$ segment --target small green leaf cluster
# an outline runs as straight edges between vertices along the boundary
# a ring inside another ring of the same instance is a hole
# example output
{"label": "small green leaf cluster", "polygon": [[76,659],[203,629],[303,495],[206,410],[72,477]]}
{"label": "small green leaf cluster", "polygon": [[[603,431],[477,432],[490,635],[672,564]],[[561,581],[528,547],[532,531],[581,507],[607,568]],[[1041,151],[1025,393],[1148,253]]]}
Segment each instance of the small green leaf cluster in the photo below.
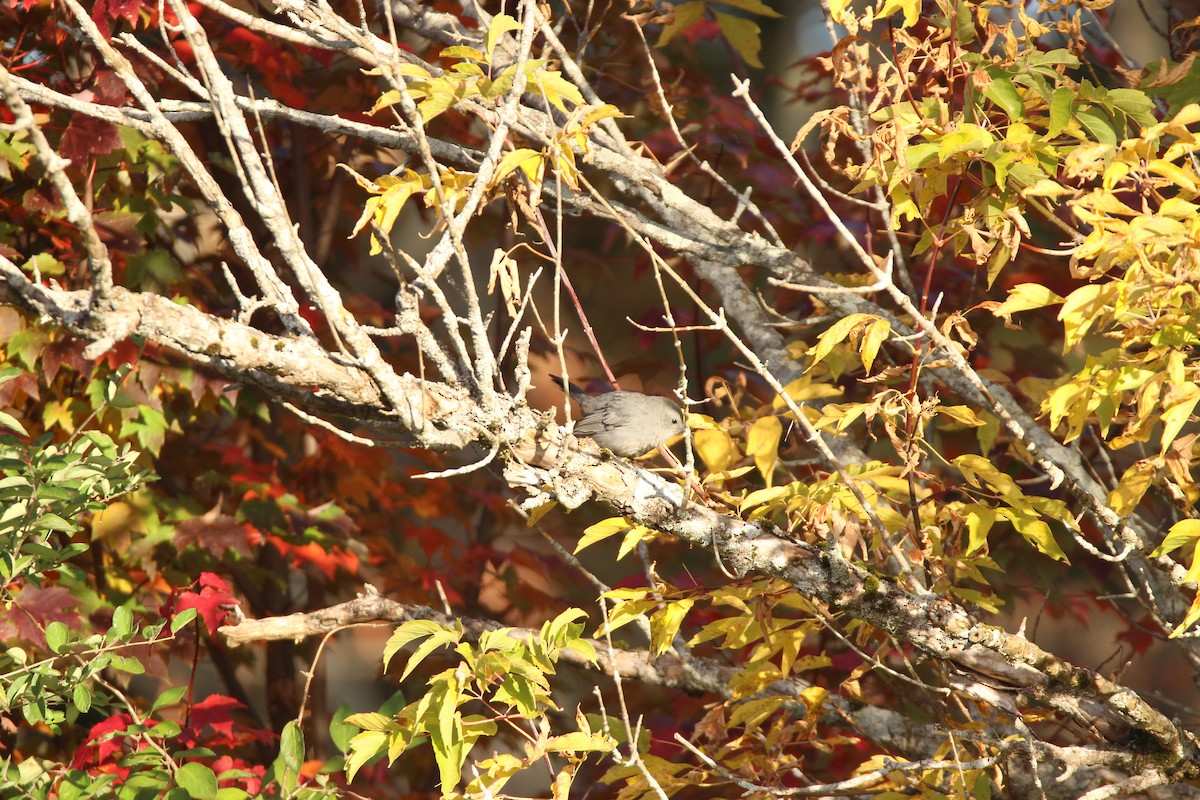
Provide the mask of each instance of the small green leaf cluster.
{"label": "small green leaf cluster", "polygon": [[[48,656],[34,661],[27,649],[13,646],[0,653],[0,712],[21,714],[28,724],[45,726],[53,735],[61,734],[64,726],[74,725],[82,714],[104,715],[120,707],[123,699],[94,685],[108,673],[143,674],[143,662],[120,651],[160,639],[168,621],[138,627],[129,608],[117,607],[108,631],[80,637],[60,621],[53,621],[44,629]],[[31,757],[16,765],[0,758],[0,775],[6,783],[22,787],[30,797],[92,797],[115,790],[115,774],[75,769],[65,770],[62,764]],[[118,796],[133,796],[149,787],[166,788],[172,780],[163,748],[132,747],[131,752],[118,766],[132,770]],[[169,740],[183,732],[177,721],[152,719],[155,714],[179,702],[189,687],[179,685],[160,694],[144,720],[112,733],[113,738]],[[187,609],[169,621],[172,635],[196,617],[195,609]],[[177,785],[184,786],[187,774],[176,775]],[[215,796],[189,793],[185,797]]]}
{"label": "small green leaf cluster", "polygon": [[[52,433],[45,433],[29,443],[27,431],[15,417],[0,410],[0,428],[20,434],[0,433],[0,585],[0,598],[11,600],[13,588],[29,582],[40,586],[45,572],[55,569],[60,576],[78,580],[84,576],[70,561],[89,547],[70,538],[80,531],[82,515],[98,512],[117,497],[133,491],[151,479],[148,471],[135,467],[139,453],[126,445],[119,448],[107,434],[92,430],[80,431],[64,444],[55,443]],[[17,377],[22,370],[10,366],[0,371],[0,385]],[[116,395],[116,381],[109,382],[105,401]]]}

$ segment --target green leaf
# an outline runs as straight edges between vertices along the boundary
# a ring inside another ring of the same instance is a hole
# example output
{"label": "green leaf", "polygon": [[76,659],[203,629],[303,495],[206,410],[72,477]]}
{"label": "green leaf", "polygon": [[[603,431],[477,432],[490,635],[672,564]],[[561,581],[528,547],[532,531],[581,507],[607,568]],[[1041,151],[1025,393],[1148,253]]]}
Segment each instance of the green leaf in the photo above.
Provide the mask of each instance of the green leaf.
{"label": "green leaf", "polygon": [[329,727],[330,739],[341,753],[348,753],[350,742],[356,732],[356,727],[345,722],[346,718],[352,713],[351,707],[346,703],[342,703],[333,715]]}
{"label": "green leaf", "polygon": [[1002,109],[1012,122],[1023,120],[1025,111],[1023,98],[1011,80],[1006,77],[996,77],[983,91],[984,96]]}
{"label": "green leaf", "polygon": [[119,606],[114,609],[112,624],[110,630],[110,635],[115,633],[116,636],[123,639],[129,636],[133,633],[133,620],[132,615],[128,608],[123,606]]}
{"label": "green leaf", "polygon": [[218,789],[216,776],[212,769],[205,765],[197,762],[189,762],[180,767],[175,776],[177,784],[186,791],[189,797],[199,800],[209,800],[215,797]]}
{"label": "green leaf", "polygon": [[1086,129],[1090,132],[1097,142],[1112,145],[1116,145],[1119,137],[1114,129],[1110,120],[1107,116],[1093,107],[1077,109],[1075,116]]}
{"label": "green leaf", "polygon": [[286,767],[295,773],[299,773],[303,764],[305,748],[302,731],[293,719],[287,723],[281,735],[280,746],[280,754]]}
{"label": "green leaf", "polygon": [[91,709],[93,696],[89,688],[86,684],[81,683],[75,685],[72,691],[72,701],[74,706],[81,713],[86,713]]}
{"label": "green leaf", "polygon": [[1061,87],[1056,89],[1051,97],[1049,108],[1050,125],[1047,134],[1048,138],[1053,138],[1061,133],[1071,121],[1071,114],[1076,95],[1073,89],[1065,87]]}
{"label": "green leaf", "polygon": [[146,671],[144,666],[138,659],[113,654],[111,657],[110,665],[115,669],[132,674],[142,674]]}
{"label": "green leaf", "polygon": [[67,640],[70,631],[62,621],[53,621],[47,627],[45,632],[46,644],[50,651],[54,653],[60,653]]}
{"label": "green leaf", "polygon": [[461,638],[461,631],[452,631],[435,622],[424,620],[413,620],[400,625],[389,639],[384,649],[383,662],[386,669],[391,659],[400,649],[414,640],[422,638],[427,638],[409,658],[401,677],[401,681],[426,657],[436,649],[458,642]]}
{"label": "green leaf", "polygon": [[4,411],[0,411],[0,424],[14,431],[23,436],[29,435],[23,425],[12,415]]}
{"label": "green leaf", "polygon": [[195,619],[198,613],[197,608],[188,608],[177,614],[172,618],[171,622],[170,629],[173,634],[178,633],[179,630]]}
{"label": "green leaf", "polygon": [[151,708],[151,714],[159,710],[173,705],[179,701],[187,691],[188,687],[185,685],[172,687],[161,692],[155,700]]}

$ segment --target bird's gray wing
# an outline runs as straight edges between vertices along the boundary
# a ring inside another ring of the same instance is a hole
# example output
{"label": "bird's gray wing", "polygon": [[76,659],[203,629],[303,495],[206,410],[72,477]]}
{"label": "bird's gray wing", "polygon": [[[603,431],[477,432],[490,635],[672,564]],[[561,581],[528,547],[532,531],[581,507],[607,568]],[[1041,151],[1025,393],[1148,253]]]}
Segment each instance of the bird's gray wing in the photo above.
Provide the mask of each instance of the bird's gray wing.
{"label": "bird's gray wing", "polygon": [[578,435],[591,436],[618,428],[628,423],[637,414],[636,403],[631,403],[634,397],[625,392],[615,391],[602,395],[591,397],[592,404],[598,406],[576,423],[574,433]]}

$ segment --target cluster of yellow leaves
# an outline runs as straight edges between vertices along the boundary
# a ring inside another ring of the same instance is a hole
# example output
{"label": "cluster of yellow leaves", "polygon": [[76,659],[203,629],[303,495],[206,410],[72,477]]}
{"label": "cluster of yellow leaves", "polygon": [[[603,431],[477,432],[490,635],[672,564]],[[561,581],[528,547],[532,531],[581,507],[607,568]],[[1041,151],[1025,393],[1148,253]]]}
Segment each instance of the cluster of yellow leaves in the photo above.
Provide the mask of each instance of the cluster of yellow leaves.
{"label": "cluster of yellow leaves", "polygon": [[[579,188],[577,154],[587,157],[591,129],[602,120],[623,116],[614,105],[586,106],[580,91],[556,70],[548,69],[546,59],[528,59],[523,66],[528,91],[539,94],[552,106],[570,116],[546,151],[515,147],[504,154],[489,180],[487,190],[494,190],[515,172],[522,174],[538,194],[548,162],[556,175],[573,188]],[[403,63],[397,69],[405,83],[405,91],[415,103],[422,121],[426,123],[448,110],[475,100],[494,105],[511,91],[518,64],[509,64],[492,77],[492,63],[497,45],[504,34],[521,26],[508,14],[498,14],[485,34],[485,50],[463,45],[444,48],[439,57],[456,61],[437,75],[419,64]],[[415,194],[424,195],[426,205],[440,213],[457,212],[474,185],[477,176],[439,166],[437,185],[427,176],[408,169],[397,175],[382,175],[374,181],[341,164],[370,195],[351,235],[356,235],[373,221],[384,234],[390,232],[407,200]],[[403,93],[395,88],[382,94],[371,110],[373,114],[401,103]],[[370,253],[376,255],[383,249],[373,232]],[[367,74],[381,74],[379,68]]]}
{"label": "cluster of yellow leaves", "polygon": [[832,663],[826,655],[803,654],[805,639],[822,628],[809,601],[784,584],[773,580],[761,580],[746,585],[725,586],[711,591],[637,588],[613,590],[604,595],[613,603],[606,624],[597,635],[605,635],[637,619],[646,619],[650,627],[652,652],[659,655],[672,647],[688,612],[699,602],[730,610],[729,614],[706,623],[686,641],[690,649],[704,644],[742,653],[742,666],[729,681],[731,712],[725,724],[743,727],[748,735],[765,724],[785,706],[802,701],[810,711],[817,713],[828,695],[824,689],[814,687],[797,697],[793,695],[762,694],[774,684],[791,676],[828,667]]}
{"label": "cluster of yellow leaves", "polygon": [[351,740],[346,766],[350,780],[368,762],[385,753],[390,762],[427,737],[440,771],[442,795],[451,797],[461,780],[461,772],[476,740],[497,734],[496,718],[462,713],[462,705],[484,699],[491,708],[507,709],[506,717],[536,720],[536,737],[527,737],[524,755],[498,755],[475,763],[475,778],[467,788],[468,796],[496,796],[514,774],[543,759],[550,753],[569,755],[569,764],[557,775],[555,784],[567,789],[585,754],[609,752],[615,744],[611,736],[592,729],[585,715],[576,714],[577,731],[551,736],[547,711],[558,709],[551,698],[549,678],[562,651],[568,648],[594,661],[596,655],[589,640],[582,638],[584,611],[571,608],[543,625],[536,637],[521,639],[505,628],[484,632],[474,645],[465,641],[461,624],[445,625],[422,619],[399,625],[384,649],[384,668],[399,650],[419,642],[409,657],[401,680],[437,649],[452,647],[460,663],[430,677],[425,695],[393,715],[372,712],[350,715],[344,722],[362,729]]}
{"label": "cluster of yellow leaves", "polygon": [[[872,111],[875,161],[848,170],[860,189],[883,187],[893,204],[893,227],[917,220],[923,232],[914,253],[939,245],[986,267],[989,287],[1029,239],[1033,218],[1069,221],[1080,233],[1070,266],[1073,277],[1087,282],[1060,296],[1043,285],[1028,283],[1013,288],[1006,302],[985,304],[1007,320],[1022,312],[1056,305],[1071,373],[1051,380],[1030,376],[1019,385],[1066,443],[1094,427],[1113,451],[1137,444],[1150,451],[1121,464],[1122,473],[1107,502],[1119,514],[1131,514],[1153,487],[1159,487],[1186,513],[1200,498],[1193,472],[1200,384],[1200,176],[1196,156],[1200,105],[1182,105],[1164,122],[1156,120],[1154,99],[1139,88],[1109,88],[1075,76],[1078,59],[1067,50],[1045,51],[1034,40],[1052,31],[1053,23],[1038,23],[1018,8],[1019,24],[997,28],[981,6],[964,22],[964,9],[936,3],[943,24],[933,37],[919,39],[903,29],[915,20],[919,4],[880,0],[855,18],[845,1],[831,3],[833,16],[860,31],[882,16],[904,11],[905,19],[896,30],[897,71],[878,85],[880,101]],[[1007,519],[1044,554],[1061,557],[1046,522],[1072,527],[1065,510],[1033,507],[987,469],[957,463],[977,488],[995,492],[996,509],[965,508],[971,551],[980,551],[994,514]],[[966,79],[964,95],[934,92],[917,96],[903,76],[924,71]],[[971,53],[949,45],[986,23],[997,36],[992,51]],[[858,413],[868,417],[879,405],[859,404],[827,409],[822,425],[844,430]],[[847,81],[854,80],[855,52],[840,62]],[[1150,70],[1143,84],[1163,91],[1165,78]],[[826,334],[830,341],[863,322],[858,319]],[[860,332],[859,347],[868,362],[875,350]],[[855,136],[853,130],[830,117],[837,134]],[[942,219],[948,197],[952,214]]]}
{"label": "cluster of yellow leaves", "polygon": [[934,244],[934,231],[943,231],[955,254],[970,254],[978,264],[987,264],[989,285],[1016,254],[1022,241],[1029,238],[1028,205],[1046,214],[1047,204],[1077,191],[1061,181],[1060,166],[1074,158],[1089,163],[1097,142],[1113,147],[1133,125],[1153,125],[1153,103],[1142,91],[1107,88],[1084,81],[1070,86],[1060,74],[1063,67],[1078,66],[1077,58],[1065,50],[1046,52],[1031,48],[1017,53],[1009,63],[994,63],[977,54],[961,53],[959,63],[972,68],[970,104],[956,110],[957,101],[947,96],[928,96],[914,103],[902,83],[894,87],[896,100],[872,114],[879,127],[871,137],[878,146],[877,161],[851,171],[861,188],[885,185],[892,203],[894,227],[906,220],[920,220],[928,210],[935,209],[966,172],[978,170],[983,191],[959,191],[962,213],[948,220],[930,219],[913,253],[919,254]]}
{"label": "cluster of yellow leaves", "polygon": [[[436,75],[419,64],[403,63],[398,68],[399,75],[405,79],[405,89],[417,105],[422,121],[426,123],[442,113],[472,98],[494,102],[511,90],[518,65],[510,64],[493,77],[491,67],[497,45],[504,34],[521,28],[521,24],[508,14],[495,15],[485,37],[485,51],[463,45],[445,48],[439,53],[442,59],[458,59],[447,69]],[[566,111],[566,101],[578,106],[584,102],[579,90],[557,71],[545,69],[546,59],[528,59],[523,66],[531,90],[535,88],[559,111]],[[396,88],[382,94],[371,110],[373,114],[402,102],[402,92]],[[366,74],[379,74],[381,70],[375,69]]]}

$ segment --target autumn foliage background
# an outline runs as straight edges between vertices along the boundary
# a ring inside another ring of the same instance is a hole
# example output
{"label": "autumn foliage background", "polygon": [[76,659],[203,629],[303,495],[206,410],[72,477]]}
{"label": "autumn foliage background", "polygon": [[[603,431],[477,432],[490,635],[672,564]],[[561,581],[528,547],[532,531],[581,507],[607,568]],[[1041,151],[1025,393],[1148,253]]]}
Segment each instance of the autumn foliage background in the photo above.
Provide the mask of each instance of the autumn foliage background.
{"label": "autumn foliage background", "polygon": [[[12,0],[0,12],[5,130],[0,134],[0,410],[0,640],[0,757],[8,781],[29,796],[707,796],[845,793],[884,797],[1194,796],[1200,523],[1196,522],[1197,286],[1197,91],[1185,20],[1172,17],[1163,59],[1140,68],[1123,57],[1100,3],[1049,3],[1038,18],[1005,3],[887,1],[825,9],[837,46],[808,59],[776,56],[783,5],[749,0],[555,4],[422,2],[313,4]],[[560,450],[564,409],[548,373],[664,394],[685,388],[692,428],[664,485]],[[695,516],[646,509],[666,484],[687,485]],[[246,623],[294,614],[314,627],[274,634]],[[804,125],[769,128],[797,107]]]}

